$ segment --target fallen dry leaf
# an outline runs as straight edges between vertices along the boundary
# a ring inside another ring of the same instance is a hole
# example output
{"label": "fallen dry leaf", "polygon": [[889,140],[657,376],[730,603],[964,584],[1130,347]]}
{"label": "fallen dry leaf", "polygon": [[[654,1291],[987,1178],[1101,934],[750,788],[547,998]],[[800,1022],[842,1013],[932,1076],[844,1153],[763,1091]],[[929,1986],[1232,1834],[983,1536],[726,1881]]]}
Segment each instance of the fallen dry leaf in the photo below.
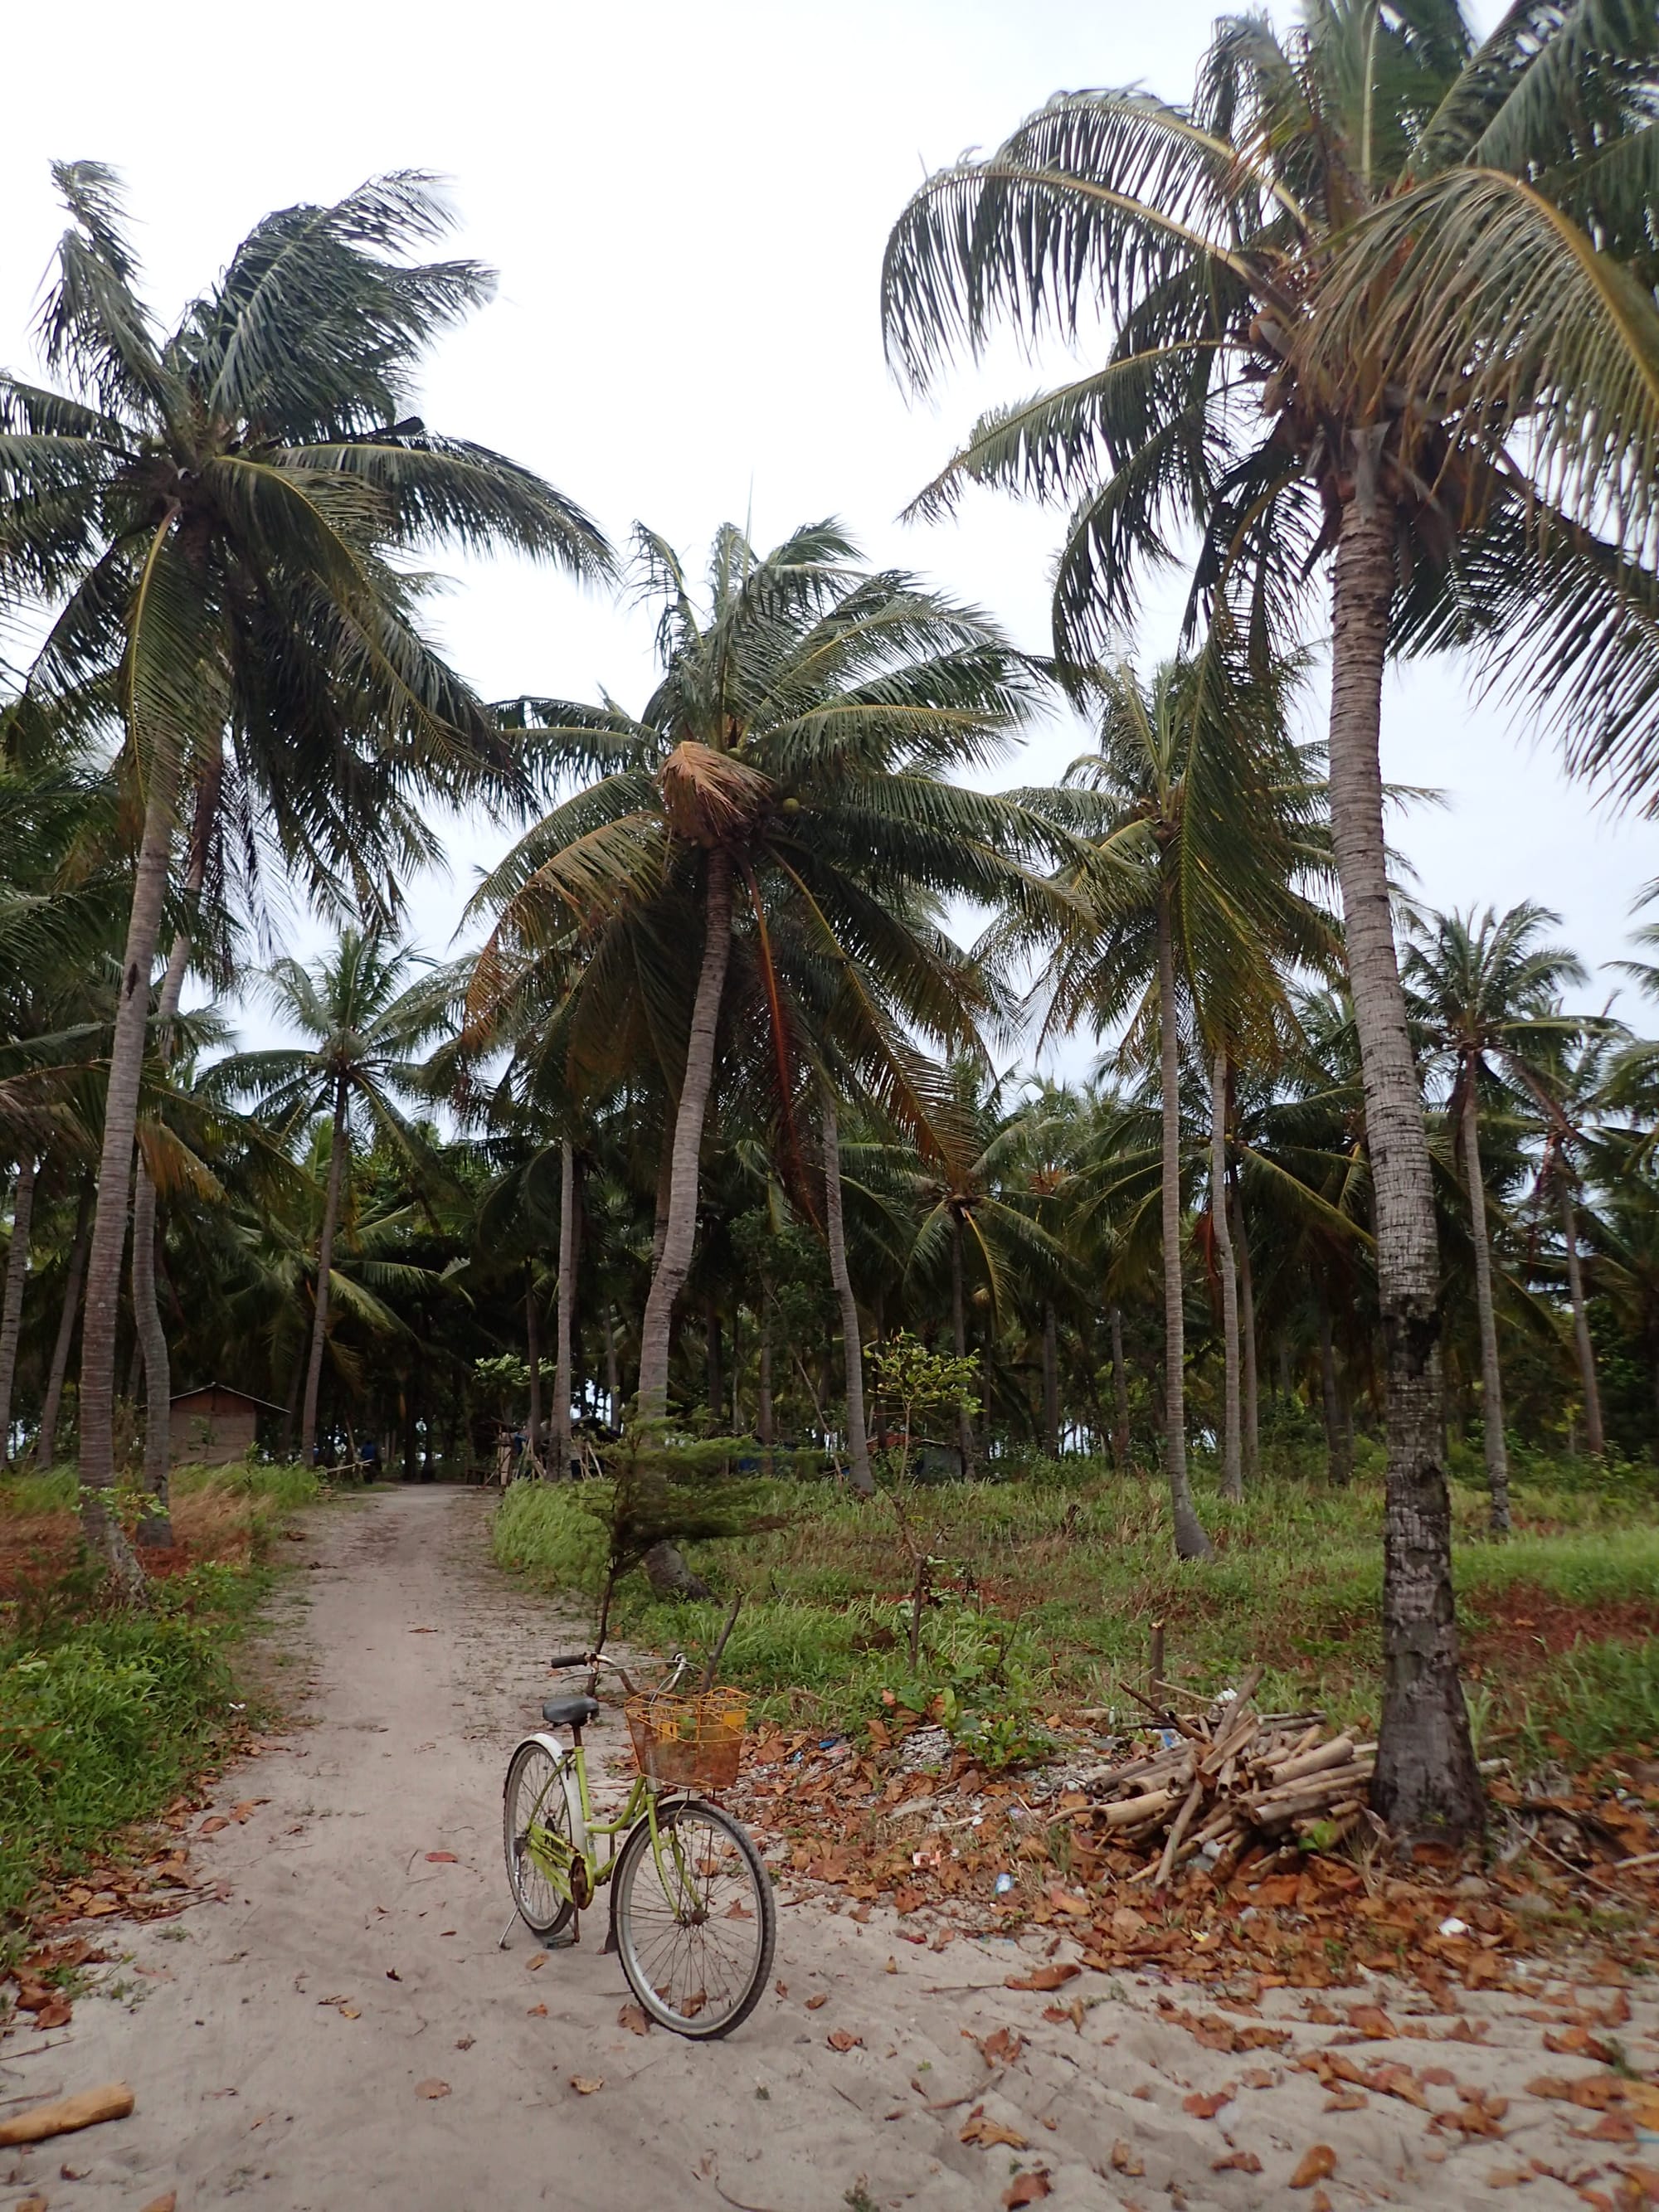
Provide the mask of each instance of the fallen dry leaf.
{"label": "fallen dry leaf", "polygon": [[1361,2090],[1347,2089],[1327,2098],[1322,2107],[1325,2112],[1355,2111],[1367,2108],[1369,2102],[1367,2095]]}
{"label": "fallen dry leaf", "polygon": [[1256,2154],[1247,2149],[1236,2149],[1227,2154],[1212,2161],[1212,2170],[1216,2172],[1234,2171],[1252,2174],[1261,2172],[1261,2160]]}
{"label": "fallen dry leaf", "polygon": [[1045,2198],[1051,2193],[1049,2176],[1047,2170],[1039,2168],[1018,2175],[1003,2196],[1002,2203],[1008,2212]]}
{"label": "fallen dry leaf", "polygon": [[994,2030],[982,2039],[978,2039],[978,2046],[987,2064],[994,2066],[1012,2064],[1017,2060],[1024,2047],[1024,2039],[1005,2025]]}
{"label": "fallen dry leaf", "polygon": [[1537,2178],[1528,2167],[1496,2168],[1489,2170],[1485,2178],[1486,2186],[1494,2189],[1514,2187],[1530,2184]]}
{"label": "fallen dry leaf", "polygon": [[544,1951],[538,1951],[532,1955],[526,1961],[526,1970],[533,1972],[538,1970],[545,1965],[549,1954]]}
{"label": "fallen dry leaf", "polygon": [[651,2023],[648,2016],[639,2004],[629,2002],[623,2005],[617,2015],[618,2024],[636,2035],[644,2036],[649,2032]]}
{"label": "fallen dry leaf", "polygon": [[15,2207],[15,2212],[48,2212],[48,2201],[45,2197],[36,2194],[32,2194],[19,2200]]}
{"label": "fallen dry leaf", "polygon": [[441,1863],[457,1864],[459,1861],[457,1855],[447,1850],[428,1851],[425,1856],[428,1863]]}
{"label": "fallen dry leaf", "polygon": [[1622,2112],[1610,2111],[1601,2114],[1591,2129],[1578,2131],[1586,2140],[1620,2143],[1632,2143],[1637,2139],[1637,2129],[1634,2122]]}
{"label": "fallen dry leaf", "polygon": [[1287,2184],[1294,2190],[1308,2189],[1334,2175],[1337,2166],[1336,2154],[1328,2144],[1315,2143],[1303,2154]]}
{"label": "fallen dry leaf", "polygon": [[534,2017],[548,2017],[548,2008],[544,2002],[528,2008],[526,2016]]}
{"label": "fallen dry leaf", "polygon": [[[154,2199],[142,2208],[142,2212],[176,2212],[177,2200],[176,2191],[169,2191]],[[43,2205],[45,2199],[40,2200]]]}
{"label": "fallen dry leaf", "polygon": [[1016,2150],[1024,2150],[1029,2148],[1028,2141],[1016,2131],[976,2111],[970,2116],[959,2132],[959,2141],[987,2148],[1001,2146]]}
{"label": "fallen dry leaf", "polygon": [[815,2010],[821,2008],[828,2001],[828,1995],[824,1992],[817,1992],[805,2000],[805,2009]]}
{"label": "fallen dry leaf", "polygon": [[419,2097],[428,2100],[436,2100],[447,2097],[451,2094],[451,2087],[447,2082],[434,2077],[429,2077],[416,2083],[414,2093]]}
{"label": "fallen dry leaf", "polygon": [[1027,1977],[1007,1977],[1005,1985],[1011,1989],[1034,1991],[1049,1991],[1057,1989],[1080,1973],[1081,1970],[1078,1964],[1056,1962],[1036,1967]]}
{"label": "fallen dry leaf", "polygon": [[1204,2119],[1212,2118],[1225,2105],[1233,2100],[1234,2091],[1231,2084],[1213,2094],[1193,2092],[1182,2099],[1183,2109],[1194,2116]]}
{"label": "fallen dry leaf", "polygon": [[863,2037],[846,2028],[839,2028],[830,2032],[826,2039],[829,2047],[843,2053],[863,2044]]}
{"label": "fallen dry leaf", "polygon": [[1130,2178],[1143,2177],[1145,2172],[1144,2162],[1131,2143],[1126,2139],[1119,2138],[1114,2142],[1110,2154],[1110,2164],[1114,2171]]}
{"label": "fallen dry leaf", "polygon": [[356,2020],[362,2016],[360,2008],[349,2004],[342,2002],[336,2008],[340,2017],[349,2020]]}
{"label": "fallen dry leaf", "polygon": [[570,2085],[579,2095],[586,2096],[595,2094],[604,2087],[604,2077],[585,2077],[574,2075],[570,2079]]}
{"label": "fallen dry leaf", "polygon": [[220,1832],[230,1825],[229,1820],[224,1816],[215,1815],[205,1820],[198,1831],[200,1836],[208,1837]]}

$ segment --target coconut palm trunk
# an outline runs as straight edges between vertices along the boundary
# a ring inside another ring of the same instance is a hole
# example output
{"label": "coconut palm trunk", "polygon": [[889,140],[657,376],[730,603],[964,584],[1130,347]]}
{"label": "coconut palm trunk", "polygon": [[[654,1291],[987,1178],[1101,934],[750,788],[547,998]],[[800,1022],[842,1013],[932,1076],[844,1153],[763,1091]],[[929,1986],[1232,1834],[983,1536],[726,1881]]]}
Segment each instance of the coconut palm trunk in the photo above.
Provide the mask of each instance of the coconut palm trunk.
{"label": "coconut palm trunk", "polygon": [[1339,1385],[1329,1305],[1322,1293],[1319,1303],[1318,1321],[1322,1421],[1328,1446],[1328,1479],[1335,1484],[1345,1484],[1352,1479],[1352,1468],[1349,1434]]}
{"label": "coconut palm trunk", "polygon": [[1252,1268],[1242,1193],[1236,1186],[1231,1197],[1232,1235],[1238,1275],[1239,1318],[1243,1377],[1243,1471],[1246,1484],[1254,1480],[1260,1472],[1259,1373]]}
{"label": "coconut palm trunk", "polygon": [[718,845],[708,852],[704,906],[704,944],[692,1012],[684,1073],[674,1121],[667,1211],[660,1253],[648,1291],[641,1328],[639,1401],[642,1417],[661,1419],[667,1412],[671,1336],[675,1305],[689,1273],[694,1248],[702,1133],[714,1070],[717,1030],[731,949],[732,921],[732,869],[729,854]]}
{"label": "coconut palm trunk", "polygon": [[143,1591],[143,1574],[109,1504],[114,1481],[113,1397],[119,1297],[149,1001],[150,979],[166,894],[179,773],[170,747],[157,746],[150,761],[143,825],[137,862],[110,1058],[94,1219],[88,1260],[79,1409],[81,1513],[88,1547],[105,1559],[131,1595]]}
{"label": "coconut palm trunk", "polygon": [[[139,1521],[137,1534],[139,1543],[165,1547],[173,1542],[169,1510],[171,1373],[169,1351],[157,1294],[157,1194],[140,1145],[136,1153],[131,1267],[131,1285],[135,1323],[144,1362],[146,1406],[143,1487],[147,1497],[155,1501]],[[156,1029],[164,1054],[178,1010],[191,948],[190,939],[181,931],[174,939],[158,1000]],[[193,857],[186,889],[199,892],[204,872]]]}
{"label": "coconut palm trunk", "polygon": [[825,1222],[831,1277],[841,1315],[847,1413],[848,1481],[854,1492],[861,1497],[873,1496],[875,1486],[870,1462],[864,1399],[860,1325],[847,1258],[837,1103],[832,1086],[827,1081],[823,1086],[821,1123],[825,1190]]}
{"label": "coconut palm trunk", "polygon": [[1110,1341],[1113,1379],[1115,1425],[1112,1443],[1114,1462],[1120,1474],[1127,1468],[1130,1446],[1130,1419],[1128,1390],[1123,1344],[1121,1309],[1115,1304],[1110,1310]]}
{"label": "coconut palm trunk", "polygon": [[4,1281],[3,1300],[0,1304],[0,1468],[9,1461],[12,1394],[21,1323],[24,1290],[27,1273],[30,1233],[38,1166],[38,1157],[31,1149],[21,1156],[15,1190],[13,1224]]}
{"label": "coconut palm trunk", "polygon": [[1484,1451],[1489,1492],[1489,1528],[1494,1537],[1508,1537],[1511,1526],[1502,1381],[1492,1291],[1488,1222],[1480,1148],[1478,1099],[1473,1070],[1466,1070],[1461,1112],[1462,1138],[1468,1183],[1474,1267],[1477,1316],[1481,1354]]}
{"label": "coconut palm trunk", "polygon": [[576,1291],[575,1182],[574,1145],[567,1139],[561,1144],[561,1190],[554,1392],[550,1469],[560,1481],[568,1479],[572,1456],[573,1322]]}
{"label": "coconut palm trunk", "polygon": [[314,1465],[319,1405],[329,1307],[333,1247],[339,1214],[347,1144],[348,1091],[343,1076],[337,1081],[324,1213],[319,1246],[313,1323],[302,1408],[301,1451],[303,1465]]}
{"label": "coconut palm trunk", "polygon": [[[168,1507],[171,1456],[171,1378],[168,1347],[156,1293],[156,1192],[140,1146],[135,1168],[132,1286],[135,1321],[143,1352],[146,1395],[144,1490],[157,1503],[141,1520],[137,1533],[141,1542],[166,1547],[173,1541]],[[222,784],[223,758],[220,750],[209,760],[198,785],[184,889],[190,901],[198,899],[204,884]],[[182,929],[175,934],[157,1003],[157,1042],[163,1060],[171,1056],[172,1036],[192,948],[189,934]]]}
{"label": "coconut palm trunk", "polygon": [[1241,1376],[1238,1281],[1230,1216],[1226,1167],[1226,1106],[1228,1090],[1228,1061],[1225,1051],[1218,1051],[1213,1060],[1212,1087],[1211,1207],[1223,1302],[1224,1394],[1222,1481],[1223,1496],[1237,1503],[1243,1495],[1241,1435]]}
{"label": "coconut palm trunk", "polygon": [[535,1290],[533,1264],[526,1264],[526,1359],[528,1372],[528,1447],[533,1469],[540,1473],[543,1427],[541,1394],[541,1370],[539,1318]]}
{"label": "coconut palm trunk", "polygon": [[63,1304],[48,1375],[35,1453],[35,1464],[43,1470],[51,1468],[55,1456],[58,1426],[74,1333],[80,1310],[82,1289],[90,1235],[94,1194],[88,1180],[82,1185],[75,1233],[67,1265]]}
{"label": "coconut palm trunk", "polygon": [[[965,1360],[968,1352],[965,1316],[962,1220],[960,1212],[951,1208],[951,1304],[954,1352],[957,1360]],[[961,1472],[964,1480],[972,1479],[976,1471],[974,1430],[971,1413],[965,1399],[959,1403],[957,1415],[957,1440]]]}
{"label": "coconut palm trunk", "polygon": [[1057,1333],[1057,1318],[1052,1301],[1046,1301],[1044,1310],[1042,1340],[1043,1399],[1045,1449],[1049,1457],[1057,1460],[1060,1450],[1060,1413]]}
{"label": "coconut palm trunk", "polygon": [[1589,1327],[1571,1174],[1564,1161],[1558,1167],[1562,1226],[1576,1349],[1583,1398],[1588,1446],[1593,1457],[1605,1457],[1606,1443],[1595,1352]]}
{"label": "coconut palm trunk", "polygon": [[769,1477],[774,1470],[775,1424],[773,1388],[773,1325],[769,1286],[763,1280],[760,1294],[758,1321],[757,1432],[764,1470]]}
{"label": "coconut palm trunk", "polygon": [[1181,1237],[1179,1086],[1179,1044],[1170,893],[1166,886],[1159,889],[1156,916],[1160,1030],[1161,1104],[1161,1208],[1165,1343],[1164,1459],[1177,1556],[1184,1559],[1211,1557],[1212,1547],[1199,1520],[1192,1496],[1185,1450],[1184,1366],[1184,1311]]}
{"label": "coconut palm trunk", "polygon": [[1407,1830],[1437,1826],[1463,1832],[1482,1825],[1484,1807],[1458,1670],[1458,1643],[1451,1577],[1449,1499],[1441,1458],[1438,1261],[1429,1149],[1393,933],[1384,838],[1379,749],[1382,692],[1395,574],[1394,517],[1365,470],[1343,514],[1334,580],[1329,770],[1334,839],[1342,896],[1352,993],[1360,1045],[1368,1146],[1373,1184],[1378,1288],[1385,1359],[1388,1461],[1383,1599],[1384,1693],[1373,1801],[1382,1817]]}

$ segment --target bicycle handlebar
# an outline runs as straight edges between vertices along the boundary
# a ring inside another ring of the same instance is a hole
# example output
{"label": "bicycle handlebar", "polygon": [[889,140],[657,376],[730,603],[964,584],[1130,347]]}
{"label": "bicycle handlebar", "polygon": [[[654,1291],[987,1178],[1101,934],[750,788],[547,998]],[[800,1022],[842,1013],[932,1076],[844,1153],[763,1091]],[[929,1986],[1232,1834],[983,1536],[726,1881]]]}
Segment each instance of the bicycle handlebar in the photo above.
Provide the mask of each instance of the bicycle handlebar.
{"label": "bicycle handlebar", "polygon": [[[636,1693],[635,1682],[623,1667],[603,1650],[554,1656],[548,1662],[550,1670],[580,1667],[590,1670],[589,1694],[595,1692],[601,1669],[607,1668],[618,1676],[629,1697]],[[675,1653],[669,1676],[657,1686],[655,1695],[676,1688],[691,1663],[684,1653]]]}

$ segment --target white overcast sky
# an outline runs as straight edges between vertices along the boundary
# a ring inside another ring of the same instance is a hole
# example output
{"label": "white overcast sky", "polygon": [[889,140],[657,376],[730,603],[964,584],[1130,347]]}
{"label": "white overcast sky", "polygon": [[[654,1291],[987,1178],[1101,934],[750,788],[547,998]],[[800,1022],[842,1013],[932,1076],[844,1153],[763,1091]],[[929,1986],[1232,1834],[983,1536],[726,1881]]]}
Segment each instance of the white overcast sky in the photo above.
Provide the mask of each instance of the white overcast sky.
{"label": "white overcast sky", "polygon": [[[422,167],[450,179],[460,246],[500,270],[500,296],[434,356],[421,406],[432,426],[489,442],[546,474],[620,538],[642,517],[696,560],[720,521],[746,519],[767,544],[801,520],[839,514],[873,556],[916,568],[995,612],[1023,645],[1047,648],[1047,576],[1060,518],[985,495],[946,526],[905,527],[896,518],[985,399],[1033,389],[1038,378],[1017,356],[946,380],[929,405],[909,405],[884,368],[878,319],[878,267],[889,226],[923,173],[973,146],[988,146],[1056,88],[1134,82],[1183,98],[1216,8],[1212,0],[701,0],[604,6],[476,0],[465,7],[293,0],[278,10],[165,0],[148,11],[82,0],[69,19],[21,10],[5,33],[12,99],[0,148],[0,360],[31,367],[30,322],[61,216],[49,185],[50,159],[97,157],[123,171],[154,304],[165,319],[212,277],[247,228],[272,206],[334,198],[376,170]],[[1384,773],[1443,789],[1450,805],[1396,826],[1432,905],[1540,901],[1562,913],[1566,937],[1592,964],[1624,951],[1632,895],[1659,872],[1659,831],[1613,816],[1559,774],[1552,748],[1474,700],[1453,663],[1392,678],[1384,708]],[[451,655],[488,696],[529,690],[641,702],[651,675],[649,617],[515,563],[459,568],[439,620]],[[457,824],[449,878],[422,887],[415,918],[428,948],[445,951],[477,866],[501,848],[498,836]],[[1033,738],[1000,781],[1043,781],[1076,750],[1076,732],[1059,725]],[[1167,609],[1141,638],[1147,658],[1170,643]],[[294,949],[309,950],[316,931],[301,920]]]}

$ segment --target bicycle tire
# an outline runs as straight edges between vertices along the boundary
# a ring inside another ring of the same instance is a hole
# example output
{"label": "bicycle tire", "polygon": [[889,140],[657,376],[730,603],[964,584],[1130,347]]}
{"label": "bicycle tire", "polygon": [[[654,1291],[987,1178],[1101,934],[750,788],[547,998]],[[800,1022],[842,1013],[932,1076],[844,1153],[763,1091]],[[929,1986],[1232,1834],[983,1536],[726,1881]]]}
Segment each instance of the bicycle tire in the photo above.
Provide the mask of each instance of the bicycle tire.
{"label": "bicycle tire", "polygon": [[[569,1814],[562,1772],[544,1744],[531,1739],[519,1745],[509,1765],[503,1796],[503,1844],[508,1886],[519,1914],[534,1936],[545,1940],[565,1928],[575,1909],[571,1899],[561,1899],[545,1875],[530,1860],[525,1845],[532,1818],[571,1841]],[[546,1771],[532,1783],[528,1809],[520,1810],[527,1778],[538,1760]]]}
{"label": "bicycle tire", "polygon": [[[684,1842],[685,1832],[700,1826],[709,1838],[700,1872],[706,1887],[691,1918],[664,1892],[647,1820],[635,1824],[623,1846],[614,1876],[613,1923],[623,1973],[642,2008],[662,2026],[688,2039],[713,2040],[730,2033],[750,2014],[768,1984],[775,1950],[776,1911],[770,1878],[752,1840],[741,1824],[718,1807],[697,1798],[681,1798],[658,1808],[658,1832]],[[756,1940],[740,1960],[723,1940],[697,1932],[726,1920],[738,1923],[752,1919]],[[663,1976],[683,1963],[690,1986],[678,2004],[662,1988]],[[724,1902],[708,1909],[718,1881]],[[659,1901],[653,1907],[641,1893],[653,1887]],[[716,1838],[724,1843],[715,1868]]]}

